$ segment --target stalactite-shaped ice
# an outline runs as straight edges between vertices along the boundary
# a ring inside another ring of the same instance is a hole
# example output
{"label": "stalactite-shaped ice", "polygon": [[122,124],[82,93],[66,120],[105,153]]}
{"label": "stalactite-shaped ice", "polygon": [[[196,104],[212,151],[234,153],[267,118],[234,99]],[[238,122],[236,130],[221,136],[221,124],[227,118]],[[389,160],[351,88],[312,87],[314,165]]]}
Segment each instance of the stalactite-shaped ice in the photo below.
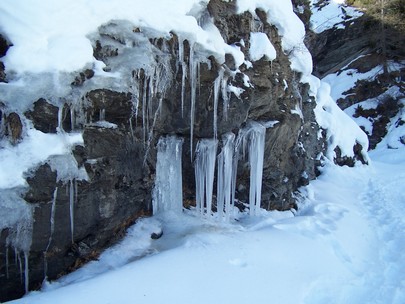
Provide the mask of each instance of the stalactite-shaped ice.
{"label": "stalactite-shaped ice", "polygon": [[190,76],[191,93],[190,120],[190,154],[192,159],[193,151],[193,144],[195,113],[195,109],[197,89],[198,79],[199,75],[198,70],[199,72],[199,63],[195,57],[195,54],[194,45],[190,44],[190,56],[189,60]]}
{"label": "stalactite-shaped ice", "polygon": [[28,293],[29,289],[29,251],[24,250],[24,277],[25,293]]}
{"label": "stalactite-shaped ice", "polygon": [[20,274],[20,281],[22,285],[23,282],[23,277],[22,262],[21,258],[20,253],[21,252],[17,251],[17,257],[18,263]]}
{"label": "stalactite-shaped ice", "polygon": [[232,215],[233,210],[232,191],[232,182],[234,174],[233,173],[234,169],[233,163],[234,149],[235,135],[232,133],[228,133],[223,136],[222,141],[223,145],[221,153],[218,155],[217,180],[217,210],[218,216],[221,220],[225,215],[225,220],[228,221]]}
{"label": "stalactite-shaped ice", "polygon": [[6,246],[6,278],[9,279],[9,248],[10,247]]}
{"label": "stalactite-shaped ice", "polygon": [[185,93],[185,89],[187,74],[187,67],[186,63],[184,59],[184,40],[182,40],[179,36],[179,51],[178,56],[179,56],[178,60],[180,64],[182,73],[181,93],[181,112],[183,118],[184,112],[184,107]]}
{"label": "stalactite-shaped ice", "polygon": [[149,153],[151,143],[153,139],[153,131],[155,127],[158,117],[159,114],[161,110],[162,104],[162,98],[159,98],[158,106],[154,114],[151,128],[150,129],[148,135],[148,139],[146,143],[146,147],[145,152],[143,164],[145,165],[147,160],[147,157]]}
{"label": "stalactite-shaped ice", "polygon": [[211,214],[212,206],[212,200],[214,177],[215,164],[216,160],[217,140],[213,139],[202,139],[197,143],[195,159],[195,170],[196,192],[196,201],[197,211],[202,215],[206,212],[207,214]]}
{"label": "stalactite-shaped ice", "polygon": [[159,139],[158,145],[155,184],[153,194],[153,213],[155,214],[164,211],[173,211],[177,213],[181,213],[183,204],[182,185],[182,149],[183,139],[175,136],[167,136]]}
{"label": "stalactite-shaped ice", "polygon": [[227,120],[227,116],[229,105],[229,101],[228,82],[228,77],[226,77],[223,75],[221,82],[221,93],[223,101],[223,116],[225,120]]}
{"label": "stalactite-shaped ice", "polygon": [[56,202],[58,191],[58,187],[56,187],[54,191],[52,203],[51,207],[50,224],[50,235],[49,237],[47,246],[44,253],[44,273],[45,279],[47,276],[47,253],[50,247],[52,240],[54,232],[55,222]]}
{"label": "stalactite-shaped ice", "polygon": [[63,128],[63,110],[64,106],[62,103],[58,109],[58,125],[57,130],[58,132],[62,132],[64,131]]}
{"label": "stalactite-shaped ice", "polygon": [[52,241],[53,233],[54,233],[55,221],[56,203],[57,196],[58,192],[58,187],[56,187],[54,191],[52,203],[51,207],[50,224],[50,235],[46,249],[46,251],[48,250]]}
{"label": "stalactite-shaped ice", "polygon": [[264,125],[256,122],[251,122],[247,128],[241,131],[239,135],[238,144],[239,149],[242,149],[243,157],[247,154],[250,167],[250,180],[249,199],[250,215],[258,215],[260,209],[261,197],[262,181],[263,169],[264,149],[266,129]]}
{"label": "stalactite-shaped ice", "polygon": [[214,117],[213,121],[214,127],[213,125],[214,133],[214,137],[216,140],[217,136],[217,132],[218,112],[218,103],[220,90],[222,83],[224,73],[224,69],[222,68],[220,68],[218,73],[218,77],[215,79],[214,84]]}
{"label": "stalactite-shaped ice", "polygon": [[74,208],[75,196],[75,192],[74,188],[76,183],[75,184],[75,179],[71,179],[69,183],[69,202],[70,220],[71,237],[72,245],[74,242]]}
{"label": "stalactite-shaped ice", "polygon": [[105,121],[105,109],[103,108],[104,109],[100,109],[99,117],[99,121]]}

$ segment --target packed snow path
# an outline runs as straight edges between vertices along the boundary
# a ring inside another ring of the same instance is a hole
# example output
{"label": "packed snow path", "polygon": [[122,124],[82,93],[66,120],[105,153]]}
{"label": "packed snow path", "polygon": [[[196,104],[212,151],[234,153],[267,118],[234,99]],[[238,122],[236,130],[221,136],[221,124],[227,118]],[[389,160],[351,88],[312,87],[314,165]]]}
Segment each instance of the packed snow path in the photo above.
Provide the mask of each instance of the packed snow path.
{"label": "packed snow path", "polygon": [[[383,150],[371,153],[373,161],[370,166],[340,167],[328,164],[323,169],[323,174],[302,191],[306,197],[296,217],[290,212],[269,212],[262,210],[256,218],[240,213],[237,221],[230,223],[221,223],[198,217],[196,211],[186,211],[183,215],[163,214],[156,217],[141,220],[129,230],[128,235],[121,243],[103,253],[98,261],[91,262],[81,269],[52,283],[45,283],[43,292],[33,292],[14,303],[205,303],[392,303],[396,304],[405,303],[405,225],[402,213],[405,207],[405,194],[403,190],[405,179],[405,152],[398,150]],[[150,239],[151,232],[165,231],[159,240]]]}
{"label": "packed snow path", "polygon": [[[381,299],[381,303],[405,303],[405,219],[403,214],[405,206],[405,194],[404,190],[405,182],[405,172],[404,167],[394,163],[375,162],[374,164],[375,172],[369,179],[365,190],[361,197],[362,204],[365,208],[370,224],[374,226],[377,235],[378,243],[377,257],[369,284],[374,286],[374,292],[369,295],[371,299]],[[385,174],[376,174],[380,172],[385,172]]]}

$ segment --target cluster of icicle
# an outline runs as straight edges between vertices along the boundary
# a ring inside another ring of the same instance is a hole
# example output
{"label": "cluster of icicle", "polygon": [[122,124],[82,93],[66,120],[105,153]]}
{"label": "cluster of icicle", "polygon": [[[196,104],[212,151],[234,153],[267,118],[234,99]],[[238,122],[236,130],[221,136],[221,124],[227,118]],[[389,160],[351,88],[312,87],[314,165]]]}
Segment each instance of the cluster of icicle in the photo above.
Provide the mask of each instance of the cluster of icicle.
{"label": "cluster of icicle", "polygon": [[[201,216],[212,215],[213,210],[217,210],[216,217],[221,220],[229,221],[233,216],[236,186],[237,168],[240,157],[247,157],[250,167],[249,211],[251,215],[258,215],[260,207],[265,137],[265,126],[256,122],[251,122],[247,128],[241,129],[236,139],[234,133],[228,133],[223,136],[221,142],[221,152],[217,155],[218,145],[218,139],[200,139],[196,146],[194,165],[195,169],[196,195],[196,209]],[[181,157],[183,140],[174,135],[160,138],[158,145],[155,187],[153,195],[153,202],[154,214],[164,211],[182,212],[183,205],[182,198],[182,174]],[[216,183],[217,181],[216,208],[213,203],[215,168],[216,163],[217,167]]]}

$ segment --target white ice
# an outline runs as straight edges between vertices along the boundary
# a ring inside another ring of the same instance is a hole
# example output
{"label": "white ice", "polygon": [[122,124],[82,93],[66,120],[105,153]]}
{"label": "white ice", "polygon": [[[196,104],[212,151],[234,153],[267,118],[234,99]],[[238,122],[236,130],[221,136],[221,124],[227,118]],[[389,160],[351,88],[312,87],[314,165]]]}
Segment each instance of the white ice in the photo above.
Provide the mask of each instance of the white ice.
{"label": "white ice", "polygon": [[159,139],[158,145],[155,183],[153,193],[153,213],[156,214],[163,211],[171,211],[177,213],[181,213],[183,208],[182,181],[182,149],[183,139],[175,136],[167,136]]}

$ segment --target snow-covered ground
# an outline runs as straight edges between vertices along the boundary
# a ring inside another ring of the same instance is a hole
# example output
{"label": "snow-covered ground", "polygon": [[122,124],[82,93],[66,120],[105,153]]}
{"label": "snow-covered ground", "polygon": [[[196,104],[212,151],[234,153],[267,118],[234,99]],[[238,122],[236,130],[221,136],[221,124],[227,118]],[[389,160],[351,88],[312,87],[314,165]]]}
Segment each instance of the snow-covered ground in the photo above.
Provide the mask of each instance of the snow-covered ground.
{"label": "snow-covered ground", "polygon": [[[372,161],[369,166],[359,165],[354,168],[342,167],[326,164],[320,177],[301,191],[308,197],[301,203],[299,212],[294,216],[292,212],[269,212],[264,210],[255,218],[240,213],[238,220],[227,224],[197,217],[194,211],[186,211],[181,214],[168,214],[142,219],[129,230],[128,235],[121,243],[107,250],[99,259],[56,282],[44,284],[43,292],[32,292],[23,298],[12,303],[234,303],[405,303],[405,221],[402,215],[405,205],[405,195],[403,188],[405,181],[405,149],[378,148],[371,155]],[[164,233],[160,239],[152,240],[149,235],[162,229]]]}

